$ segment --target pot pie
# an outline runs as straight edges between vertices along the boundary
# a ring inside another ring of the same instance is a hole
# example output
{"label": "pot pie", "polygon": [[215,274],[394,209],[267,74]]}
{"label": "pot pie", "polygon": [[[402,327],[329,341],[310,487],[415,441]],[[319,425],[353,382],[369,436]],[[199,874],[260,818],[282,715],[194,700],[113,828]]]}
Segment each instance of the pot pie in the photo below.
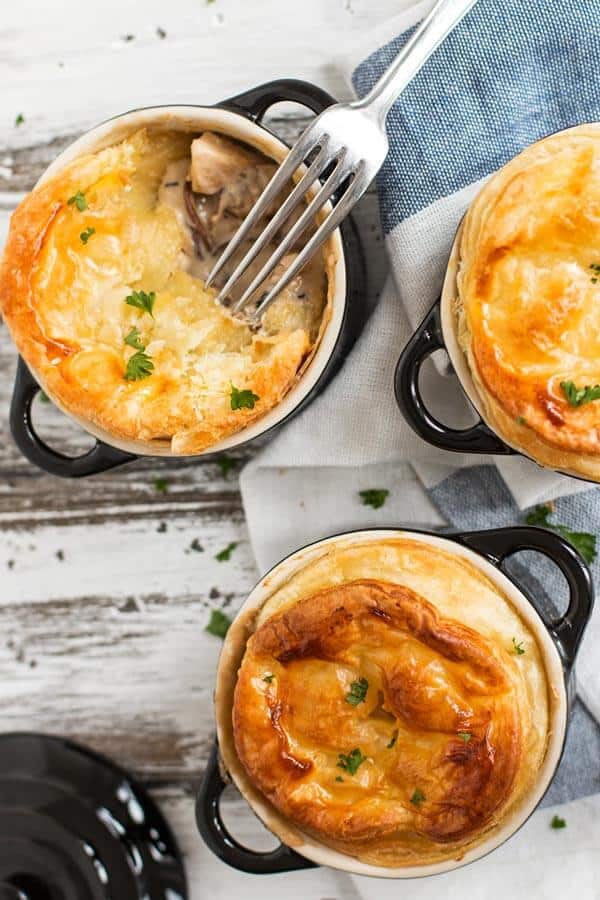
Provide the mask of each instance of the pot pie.
{"label": "pot pie", "polygon": [[[332,251],[324,249],[279,296],[256,329],[234,317],[214,299],[217,291],[204,285],[208,272],[275,170],[275,164],[254,149],[210,131],[196,136],[172,130],[146,129],[136,131],[117,144],[77,158],[36,187],[14,213],[0,275],[0,308],[19,350],[50,397],[65,410],[120,439],[159,443],[174,455],[199,452],[250,424],[276,405],[301,377],[327,323],[331,294]],[[291,261],[287,255],[272,279]]]}
{"label": "pot pie", "polygon": [[484,419],[508,443],[544,465],[600,481],[600,198],[600,125],[587,125],[561,132],[532,145],[492,177],[471,205],[456,241],[457,271],[455,306],[459,342],[467,361]]}
{"label": "pot pie", "polygon": [[231,684],[216,694],[220,745],[225,764],[251,802],[257,790],[277,813],[264,819],[290,845],[299,841],[273,823],[278,821],[364,863],[390,867],[425,865],[460,858],[520,809],[535,785],[546,752],[553,701],[542,657],[535,636],[500,590],[467,560],[424,542],[404,537],[329,547],[318,557],[297,568],[284,584],[274,589],[260,610],[238,618],[229,632],[220,674]]}

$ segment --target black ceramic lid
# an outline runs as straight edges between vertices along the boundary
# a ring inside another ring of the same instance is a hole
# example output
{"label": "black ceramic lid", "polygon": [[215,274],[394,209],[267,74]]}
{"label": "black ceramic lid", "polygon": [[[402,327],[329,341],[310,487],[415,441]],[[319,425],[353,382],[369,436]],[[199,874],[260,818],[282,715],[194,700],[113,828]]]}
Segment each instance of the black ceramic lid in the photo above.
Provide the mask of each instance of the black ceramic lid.
{"label": "black ceramic lid", "polygon": [[14,733],[0,736],[0,900],[187,900],[184,869],[179,851],[168,825],[150,797],[127,773],[108,760],[73,742],[43,735]]}

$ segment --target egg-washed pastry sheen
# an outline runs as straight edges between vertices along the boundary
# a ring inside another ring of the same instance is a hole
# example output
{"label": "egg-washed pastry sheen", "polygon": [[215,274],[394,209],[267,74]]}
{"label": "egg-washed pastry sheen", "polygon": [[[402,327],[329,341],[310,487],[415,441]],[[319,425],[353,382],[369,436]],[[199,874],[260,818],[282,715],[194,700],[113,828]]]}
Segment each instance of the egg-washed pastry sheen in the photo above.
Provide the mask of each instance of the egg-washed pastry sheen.
{"label": "egg-washed pastry sheen", "polygon": [[[547,748],[551,705],[548,680],[536,638],[501,591],[468,561],[424,542],[401,538],[336,547],[302,567],[267,599],[251,629],[235,685],[232,715],[232,743],[246,776],[286,820],[313,838],[367,863],[392,867],[424,865],[460,858],[521,806],[534,785]],[[226,764],[229,756],[226,736],[222,747]]]}
{"label": "egg-washed pastry sheen", "polygon": [[458,239],[458,269],[455,309],[459,342],[464,351],[486,422],[508,443],[547,466],[600,481],[600,237],[600,125],[584,125],[552,136],[526,149],[490,179],[470,207]]}
{"label": "egg-washed pastry sheen", "polygon": [[78,158],[35,188],[14,213],[0,274],[0,306],[18,348],[48,394],[64,409],[119,439],[161,443],[170,453],[195,453],[240,430],[275,406],[298,380],[309,361],[328,318],[328,251],[323,251],[282,293],[254,332],[215,301],[215,292],[203,283],[213,263],[274,171],[275,164],[257,151],[209,131],[197,136],[174,131],[139,130],[118,144]]}

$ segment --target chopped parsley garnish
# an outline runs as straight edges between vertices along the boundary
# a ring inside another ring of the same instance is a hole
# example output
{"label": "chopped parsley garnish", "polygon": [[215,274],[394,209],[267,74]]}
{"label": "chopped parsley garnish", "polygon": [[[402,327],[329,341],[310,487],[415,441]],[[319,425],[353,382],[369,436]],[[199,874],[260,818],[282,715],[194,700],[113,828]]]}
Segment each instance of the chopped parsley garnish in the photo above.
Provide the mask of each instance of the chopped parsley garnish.
{"label": "chopped parsley garnish", "polygon": [[47,404],[51,402],[49,397],[48,396],[44,391],[40,391],[39,394],[39,401],[42,403]]}
{"label": "chopped parsley garnish", "polygon": [[522,416],[517,416],[515,422],[519,425],[524,426],[527,424],[527,420]]}
{"label": "chopped parsley garnish", "polygon": [[130,357],[127,363],[124,379],[131,381],[141,380],[151,375],[154,369],[154,364],[150,356],[142,351],[138,351]]}
{"label": "chopped parsley garnish", "polygon": [[218,561],[230,561],[232,551],[238,546],[237,542],[231,542],[230,544],[218,553],[216,554],[215,559]]}
{"label": "chopped parsley garnish", "polygon": [[545,527],[556,532],[572,544],[588,564],[592,563],[596,557],[596,535],[586,532],[580,532],[572,531],[564,525],[552,523],[548,521],[553,509],[547,504],[543,504],[535,507],[526,517],[526,524],[531,525]]}
{"label": "chopped parsley garnish", "polygon": [[595,400],[600,399],[600,385],[588,386],[577,388],[573,381],[561,381],[560,386],[569,404],[573,407],[579,407]]}
{"label": "chopped parsley garnish", "polygon": [[523,641],[518,641],[513,636],[512,641],[513,650],[516,655],[521,655],[525,654],[525,650],[523,647]]}
{"label": "chopped parsley garnish", "polygon": [[468,732],[458,732],[457,737],[466,743],[467,743],[471,740],[472,734]]}
{"label": "chopped parsley garnish", "polygon": [[359,748],[355,748],[348,754],[338,753],[338,759],[337,766],[347,771],[351,775],[355,775],[359,767],[368,757],[363,756]]}
{"label": "chopped parsley garnish", "polygon": [[156,296],[155,292],[133,291],[132,294],[128,295],[125,299],[126,304],[140,309],[152,316],[153,316],[153,307],[155,302]]}
{"label": "chopped parsley garnish", "polygon": [[166,30],[159,26],[159,27],[156,28],[156,32],[157,36],[161,39],[165,39],[167,37],[167,33]]}
{"label": "chopped parsley garnish", "polygon": [[366,697],[369,685],[367,678],[360,678],[359,680],[351,683],[350,687],[350,691],[345,698],[347,703],[355,707],[362,702],[364,702]]}
{"label": "chopped parsley garnish", "polygon": [[129,346],[133,347],[134,349],[142,351],[145,350],[145,346],[142,342],[140,338],[140,333],[136,327],[133,327],[129,333],[124,339],[124,343]]}
{"label": "chopped parsley garnish", "polygon": [[359,492],[363,505],[370,506],[375,509],[381,508],[389,495],[389,490],[385,489],[367,489]]}
{"label": "chopped parsley garnish", "polygon": [[189,550],[200,553],[204,552],[204,548],[199,542],[198,538],[194,538],[190,544]]}
{"label": "chopped parsley garnish", "polygon": [[336,782],[343,782],[343,777],[338,775],[335,779]]}
{"label": "chopped parsley garnish", "polygon": [[122,36],[122,40],[125,42],[130,42],[135,40],[135,35],[131,33],[128,33]]}
{"label": "chopped parsley garnish", "polygon": [[80,239],[84,245],[88,243],[89,238],[95,233],[95,227],[87,227],[84,231],[80,233]]}
{"label": "chopped parsley garnish", "polygon": [[410,799],[411,803],[416,806],[419,807],[426,798],[423,792],[418,788],[414,792]]}
{"label": "chopped parsley garnish", "polygon": [[236,464],[236,460],[232,458],[225,454],[223,454],[218,458],[216,462],[220,469],[222,476],[226,478],[230,470],[234,468]]}
{"label": "chopped parsley garnish", "polygon": [[87,208],[87,201],[84,193],[78,190],[75,194],[68,199],[68,205],[75,205],[77,209],[81,212],[85,211]]}
{"label": "chopped parsley garnish", "polygon": [[390,740],[386,746],[388,750],[394,747],[397,741],[398,735],[398,729],[396,729],[392,734],[392,736]]}
{"label": "chopped parsley garnish", "polygon": [[263,681],[270,684],[271,683],[275,677],[275,675],[271,673],[272,674],[268,674],[263,677]]}
{"label": "chopped parsley garnish", "polygon": [[230,618],[220,610],[211,610],[210,620],[205,628],[205,631],[220,638],[224,638],[231,624]]}
{"label": "chopped parsley garnish", "polygon": [[18,127],[25,123],[25,119],[22,113],[20,113],[16,116],[15,121],[15,127]]}
{"label": "chopped parsley garnish", "polygon": [[600,263],[592,263],[589,268],[593,271],[594,274],[591,278],[591,282],[595,284],[598,282],[600,275]]}
{"label": "chopped parsley garnish", "polygon": [[249,389],[240,390],[232,384],[231,386],[230,399],[231,410],[238,410],[244,408],[253,409],[256,403],[261,398]]}
{"label": "chopped parsley garnish", "polygon": [[156,478],[154,481],[154,487],[157,492],[162,493],[168,493],[169,488],[168,481],[163,478]]}
{"label": "chopped parsley garnish", "polygon": [[567,824],[565,819],[558,816],[559,815],[554,815],[549,826],[554,829],[560,829],[565,828]]}

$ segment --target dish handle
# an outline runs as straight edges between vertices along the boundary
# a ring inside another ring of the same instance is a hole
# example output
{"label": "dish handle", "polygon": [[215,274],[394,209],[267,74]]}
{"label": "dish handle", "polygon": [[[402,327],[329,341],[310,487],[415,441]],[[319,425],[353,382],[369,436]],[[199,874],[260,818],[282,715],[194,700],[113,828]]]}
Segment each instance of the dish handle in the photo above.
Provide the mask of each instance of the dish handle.
{"label": "dish handle", "polygon": [[515,451],[494,434],[482,420],[467,429],[457,429],[444,425],[435,418],[426,407],[420,392],[419,377],[422,363],[436,351],[445,348],[440,319],[439,299],[433,306],[404,349],[397,364],[395,375],[395,394],[397,403],[405,419],[412,429],[424,440],[432,445],[445,450],[478,454],[513,455]]}
{"label": "dish handle", "polygon": [[321,88],[308,82],[295,79],[279,79],[258,86],[222,102],[217,105],[241,113],[259,124],[270,107],[279,102],[295,102],[308,108],[317,114],[335,103],[335,99]]}
{"label": "dish handle", "polygon": [[76,457],[69,457],[49,447],[38,435],[33,426],[31,410],[33,400],[41,388],[22,359],[19,357],[10,410],[10,428],[15,443],[24,456],[35,465],[52,475],[69,478],[77,478],[97,474],[138,458],[134,455],[110,446],[99,440],[95,444],[88,452]]}
{"label": "dish handle", "polygon": [[568,609],[558,619],[545,624],[559,651],[567,675],[571,671],[586,627],[592,612],[594,601],[594,588],[590,570],[580,555],[569,542],[557,534],[542,528],[527,526],[518,526],[461,534],[455,539],[483,555],[501,570],[506,559],[515,553],[527,550],[541,553],[558,566],[567,581],[569,592]]}
{"label": "dish handle", "polygon": [[282,844],[274,850],[266,852],[255,851],[243,846],[228,832],[220,813],[220,798],[227,784],[220,772],[218,753],[218,745],[215,740],[196,802],[196,820],[198,829],[205,842],[215,855],[230,866],[244,872],[261,875],[286,872],[317,867],[314,863]]}

